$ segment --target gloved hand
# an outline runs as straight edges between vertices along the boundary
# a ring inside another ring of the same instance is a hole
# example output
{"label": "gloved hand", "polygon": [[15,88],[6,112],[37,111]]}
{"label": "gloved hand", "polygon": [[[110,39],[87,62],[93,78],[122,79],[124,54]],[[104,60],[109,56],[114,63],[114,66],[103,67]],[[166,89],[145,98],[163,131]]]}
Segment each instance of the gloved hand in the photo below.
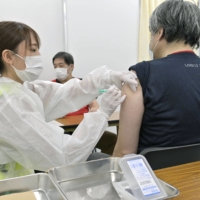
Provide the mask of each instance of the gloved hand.
{"label": "gloved hand", "polygon": [[111,80],[115,86],[116,85],[120,90],[122,87],[122,83],[126,83],[129,84],[130,87],[135,93],[136,89],[137,85],[138,87],[138,82],[136,81],[137,77],[136,74],[130,71],[125,72],[115,71],[110,71],[110,74]]}
{"label": "gloved hand", "polygon": [[107,92],[102,95],[102,97],[101,101],[99,105],[99,109],[96,111],[99,112],[102,114],[108,119],[118,106],[123,102],[126,97],[126,95],[121,96],[121,90],[119,90],[116,86],[112,85],[107,91]]}

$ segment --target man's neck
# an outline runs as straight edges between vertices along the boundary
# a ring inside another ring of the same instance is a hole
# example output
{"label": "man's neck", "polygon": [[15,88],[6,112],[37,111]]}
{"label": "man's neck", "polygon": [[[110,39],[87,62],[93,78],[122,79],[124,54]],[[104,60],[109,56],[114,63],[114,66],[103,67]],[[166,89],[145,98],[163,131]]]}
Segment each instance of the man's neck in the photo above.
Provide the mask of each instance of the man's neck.
{"label": "man's neck", "polygon": [[62,81],[58,80],[63,84],[65,83],[74,77],[70,74],[65,80]]}
{"label": "man's neck", "polygon": [[165,43],[164,48],[161,49],[163,50],[159,52],[158,57],[161,58],[165,57],[170,54],[181,51],[191,51],[193,50],[191,46],[187,44],[188,45],[184,44],[185,43],[181,41],[179,42]]}

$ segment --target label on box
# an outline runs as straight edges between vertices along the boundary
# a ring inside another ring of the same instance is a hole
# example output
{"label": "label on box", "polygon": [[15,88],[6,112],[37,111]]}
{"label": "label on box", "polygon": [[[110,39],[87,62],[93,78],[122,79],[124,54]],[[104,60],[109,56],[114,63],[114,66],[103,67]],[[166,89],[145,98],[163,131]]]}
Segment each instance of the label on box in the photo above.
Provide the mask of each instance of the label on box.
{"label": "label on box", "polygon": [[144,196],[148,196],[153,195],[160,193],[160,191],[157,185],[152,176],[147,167],[142,159],[135,159],[137,160],[133,160],[127,161],[127,162],[132,172],[133,173],[136,180]]}

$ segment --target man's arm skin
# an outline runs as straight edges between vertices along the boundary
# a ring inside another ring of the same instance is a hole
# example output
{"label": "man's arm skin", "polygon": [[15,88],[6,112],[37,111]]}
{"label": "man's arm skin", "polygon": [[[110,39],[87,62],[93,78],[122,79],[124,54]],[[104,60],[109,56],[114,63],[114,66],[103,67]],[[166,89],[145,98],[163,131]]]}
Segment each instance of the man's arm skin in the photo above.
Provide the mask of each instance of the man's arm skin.
{"label": "man's arm skin", "polygon": [[142,120],[144,111],[143,97],[142,88],[138,80],[138,86],[136,92],[133,92],[128,85],[124,85],[122,91],[122,93],[126,95],[126,99],[125,100],[121,105],[120,114],[119,131],[118,138],[113,154],[114,157],[122,157],[125,155],[133,153],[137,153],[139,137]]}

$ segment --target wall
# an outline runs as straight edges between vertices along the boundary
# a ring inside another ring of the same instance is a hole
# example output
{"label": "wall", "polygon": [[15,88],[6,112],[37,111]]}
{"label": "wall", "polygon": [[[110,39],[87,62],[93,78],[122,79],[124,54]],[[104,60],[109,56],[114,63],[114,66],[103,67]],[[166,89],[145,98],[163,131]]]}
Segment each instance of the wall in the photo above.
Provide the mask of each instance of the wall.
{"label": "wall", "polygon": [[106,65],[115,70],[127,70],[129,66],[133,64],[137,61],[138,41],[139,19],[139,1],[133,0],[92,0],[67,0],[67,17],[68,51],[75,57],[75,75],[79,77],[88,73],[95,68],[106,64]]}
{"label": "wall", "polygon": [[[139,14],[139,0],[83,0],[67,0],[67,23],[68,29],[67,33],[68,51],[73,54],[75,61],[75,65],[74,76],[83,77],[95,68],[105,64],[115,70],[127,70],[128,67],[136,62],[137,56],[137,49]],[[63,14],[63,0],[0,0],[0,20],[13,20],[26,23],[36,30],[39,34],[42,42],[41,51],[44,61],[44,65],[45,67],[40,79],[49,80],[54,78],[53,68],[51,60],[55,53],[65,50]]]}

